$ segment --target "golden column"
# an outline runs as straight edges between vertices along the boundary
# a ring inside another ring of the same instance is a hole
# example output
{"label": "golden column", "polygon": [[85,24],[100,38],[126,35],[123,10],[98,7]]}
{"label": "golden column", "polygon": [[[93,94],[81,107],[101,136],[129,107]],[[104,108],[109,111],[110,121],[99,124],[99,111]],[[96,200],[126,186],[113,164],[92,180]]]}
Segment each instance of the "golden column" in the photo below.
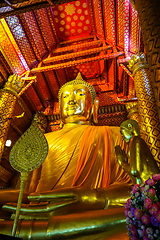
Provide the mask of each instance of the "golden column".
{"label": "golden column", "polygon": [[158,163],[159,167],[160,165],[160,129],[159,124],[158,111],[153,89],[149,70],[147,61],[146,60],[145,56],[142,52],[138,54],[134,55],[129,62],[129,67],[133,74],[134,78],[135,88],[138,101],[138,106],[140,118],[141,133],[142,137],[146,142],[150,148],[151,151],[155,159]]}
{"label": "golden column", "polygon": [[19,77],[20,76],[15,75],[11,75],[6,83],[5,82],[4,88],[0,90],[1,91],[0,102],[0,161],[2,156],[6,140],[12,116],[14,108],[18,94],[22,88],[24,84],[24,80]]}

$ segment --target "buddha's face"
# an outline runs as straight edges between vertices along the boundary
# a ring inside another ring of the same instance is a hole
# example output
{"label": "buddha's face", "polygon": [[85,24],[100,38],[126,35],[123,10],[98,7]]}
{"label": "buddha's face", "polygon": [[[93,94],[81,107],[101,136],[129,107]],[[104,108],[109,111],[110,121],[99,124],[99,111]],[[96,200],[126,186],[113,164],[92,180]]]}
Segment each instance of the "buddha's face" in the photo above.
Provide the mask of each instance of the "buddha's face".
{"label": "buddha's face", "polygon": [[129,143],[133,135],[131,130],[126,128],[121,127],[120,129],[121,137],[122,135],[122,140],[123,140],[127,143]]}
{"label": "buddha's face", "polygon": [[61,118],[64,123],[78,123],[90,121],[92,108],[92,101],[90,92],[86,86],[82,84],[79,84],[75,85],[69,85],[65,87],[64,88],[61,95],[61,107],[60,105]]}

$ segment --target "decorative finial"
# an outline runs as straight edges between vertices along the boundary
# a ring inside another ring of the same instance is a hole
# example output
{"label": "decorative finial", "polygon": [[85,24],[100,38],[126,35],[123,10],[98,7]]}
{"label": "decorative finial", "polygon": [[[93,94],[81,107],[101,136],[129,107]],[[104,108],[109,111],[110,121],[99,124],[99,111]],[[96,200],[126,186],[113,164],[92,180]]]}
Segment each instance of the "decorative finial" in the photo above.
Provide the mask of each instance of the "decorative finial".
{"label": "decorative finial", "polygon": [[83,80],[84,81],[82,77],[81,72],[79,72],[75,80]]}

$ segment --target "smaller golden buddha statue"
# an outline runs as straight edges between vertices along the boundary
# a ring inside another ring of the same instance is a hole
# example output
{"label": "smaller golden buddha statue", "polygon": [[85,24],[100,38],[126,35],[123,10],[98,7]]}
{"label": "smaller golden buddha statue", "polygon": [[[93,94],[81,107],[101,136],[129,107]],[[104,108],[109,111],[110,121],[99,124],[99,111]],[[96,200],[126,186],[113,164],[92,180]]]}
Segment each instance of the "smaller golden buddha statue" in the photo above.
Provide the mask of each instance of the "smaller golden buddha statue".
{"label": "smaller golden buddha statue", "polygon": [[148,146],[145,141],[141,138],[140,133],[140,128],[138,124],[135,120],[131,119],[130,119],[123,122],[120,127],[120,130],[122,138],[128,145],[129,149],[128,150],[128,154],[126,154],[125,150],[120,147],[121,146],[116,146],[115,148],[117,159],[120,165],[124,170],[125,172],[129,174],[131,178],[133,183],[143,183],[150,177],[155,173],[159,173],[159,169],[155,160]]}

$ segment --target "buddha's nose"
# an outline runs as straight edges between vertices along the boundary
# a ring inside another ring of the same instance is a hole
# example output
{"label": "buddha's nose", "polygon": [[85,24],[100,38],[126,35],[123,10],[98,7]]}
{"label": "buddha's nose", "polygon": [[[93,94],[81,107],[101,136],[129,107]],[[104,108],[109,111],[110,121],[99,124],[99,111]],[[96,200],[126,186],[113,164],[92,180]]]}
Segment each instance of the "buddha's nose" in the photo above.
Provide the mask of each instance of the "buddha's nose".
{"label": "buddha's nose", "polygon": [[76,103],[75,96],[74,92],[73,91],[70,95],[69,102],[70,105],[74,105]]}

